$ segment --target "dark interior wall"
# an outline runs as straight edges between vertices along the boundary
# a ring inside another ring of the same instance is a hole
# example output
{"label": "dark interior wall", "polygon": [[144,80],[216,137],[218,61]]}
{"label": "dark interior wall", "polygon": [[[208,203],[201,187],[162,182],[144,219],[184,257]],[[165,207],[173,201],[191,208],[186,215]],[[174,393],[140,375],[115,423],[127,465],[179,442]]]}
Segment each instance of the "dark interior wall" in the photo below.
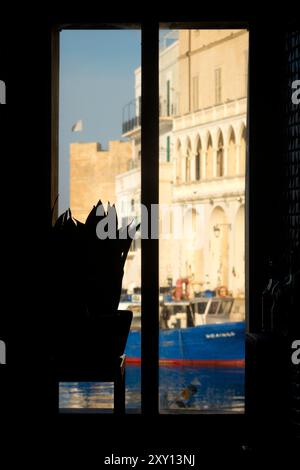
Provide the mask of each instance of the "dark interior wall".
{"label": "dark interior wall", "polygon": [[286,33],[285,48],[285,81],[287,85],[286,90],[284,119],[285,117],[284,156],[283,164],[284,168],[284,181],[283,204],[284,224],[285,230],[284,239],[289,248],[296,251],[300,244],[300,235],[299,231],[300,223],[300,105],[292,102],[292,95],[297,89],[292,88],[293,82],[299,80],[300,74],[300,31],[292,29]]}
{"label": "dark interior wall", "polygon": [[[6,220],[18,219],[19,230],[14,230],[14,234],[22,233],[22,240],[28,236],[28,242],[35,239],[36,228],[43,231],[48,224],[51,201],[50,197],[51,177],[51,113],[51,28],[58,22],[69,23],[84,18],[83,23],[95,21],[95,15],[78,15],[61,15],[43,14],[39,21],[27,20],[25,24],[18,25],[18,36],[12,31],[1,31],[3,48],[1,54],[1,64],[2,76],[8,82],[7,95],[10,106],[15,111],[6,118],[7,109],[1,113],[3,122],[3,152],[2,165],[7,177],[3,179],[3,199],[8,197],[18,204],[18,217],[11,213],[9,205],[3,204],[2,211]],[[297,219],[286,219],[287,207],[282,195],[289,179],[284,179],[285,172],[285,139],[286,76],[284,23],[269,24],[253,20],[250,15],[249,21],[251,40],[250,44],[249,139],[250,159],[249,163],[250,211],[250,236],[253,242],[249,260],[251,270],[256,268],[256,263],[263,267],[267,252],[278,252],[282,243],[282,237],[288,238],[292,225],[295,235],[297,231]],[[255,292],[263,284],[263,280],[258,280],[253,284]],[[15,134],[8,134],[8,129],[14,128]],[[5,183],[9,183],[10,191],[6,191]],[[259,278],[265,276],[260,276],[261,270],[255,270]],[[243,14],[242,19],[247,23],[247,15]],[[293,199],[293,193],[289,193],[289,202]],[[281,229],[289,224],[288,231]],[[294,115],[299,115],[298,110],[294,110]]]}
{"label": "dark interior wall", "polygon": [[248,201],[249,215],[248,220],[249,226],[248,252],[250,318],[249,319],[250,331],[258,331],[261,327],[261,293],[267,282],[267,264],[269,256],[276,261],[282,253],[283,219],[282,207],[283,185],[282,171],[283,167],[284,135],[284,102],[285,94],[284,71],[284,26],[269,29],[267,24],[259,22],[253,22],[250,31],[249,97],[249,140],[248,185],[249,194]]}
{"label": "dark interior wall", "polygon": [[[69,15],[36,12],[31,16],[27,10],[24,21],[17,22],[17,32],[12,27],[1,31],[1,42],[4,46],[1,59],[1,77],[7,81],[7,105],[4,112],[1,107],[2,143],[2,215],[6,222],[3,229],[6,240],[2,250],[9,257],[4,265],[6,281],[5,297],[7,305],[5,312],[9,318],[8,339],[10,368],[12,372],[10,397],[14,403],[22,404],[13,413],[24,418],[24,429],[32,416],[43,410],[43,418],[50,420],[45,407],[46,394],[33,392],[31,384],[39,384],[39,390],[45,390],[47,377],[43,355],[44,314],[50,290],[56,296],[54,280],[48,278],[44,268],[44,260],[51,203],[51,127],[51,30],[55,24],[77,21],[89,24],[99,18],[99,25],[102,17],[100,11],[80,12]],[[297,238],[299,227],[287,215],[286,195],[290,177],[284,179],[287,158],[285,134],[286,72],[285,31],[288,19],[272,21],[255,20],[257,16],[242,14],[242,21],[249,21],[250,30],[249,149],[249,274],[250,326],[251,331],[258,331],[260,323],[261,291],[266,282],[266,264],[269,256],[279,257],[288,242]],[[223,440],[222,449],[230,449],[230,445],[242,445],[245,438],[245,422],[239,417],[196,417],[177,417],[176,421],[162,416],[157,431],[147,443],[153,447],[163,444],[165,448],[177,445],[179,450],[182,440],[182,432],[189,434],[190,447],[197,447],[200,441],[214,435],[216,427]],[[118,444],[122,447],[122,438],[129,430],[134,434],[138,428],[146,429],[152,423],[150,418],[142,422],[139,417],[131,417],[124,423],[104,418],[101,425],[106,429],[102,443],[110,447],[116,425],[119,430]],[[106,22],[139,21],[126,14],[117,19],[113,16],[106,17]],[[67,417],[60,420],[61,431],[69,432]],[[227,432],[229,426],[234,429],[235,443]],[[205,20],[216,19],[211,12]],[[191,431],[196,424],[198,428],[197,434]],[[195,14],[185,21],[195,21]],[[180,15],[173,21],[183,20]],[[91,416],[89,423],[96,422]],[[20,382],[24,385],[20,391]]]}

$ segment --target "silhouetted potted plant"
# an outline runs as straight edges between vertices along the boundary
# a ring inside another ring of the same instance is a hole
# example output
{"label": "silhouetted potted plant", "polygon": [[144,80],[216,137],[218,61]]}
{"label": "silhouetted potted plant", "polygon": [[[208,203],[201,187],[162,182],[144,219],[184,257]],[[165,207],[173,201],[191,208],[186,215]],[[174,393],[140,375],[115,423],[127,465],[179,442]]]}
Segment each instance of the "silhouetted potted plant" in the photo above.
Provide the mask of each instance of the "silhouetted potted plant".
{"label": "silhouetted potted plant", "polygon": [[[118,229],[118,221],[116,209],[108,203],[107,211],[106,213],[101,201],[92,208],[84,224],[73,218],[70,209],[62,214],[51,229],[49,259],[55,287],[52,296],[54,303],[51,308],[52,314],[50,321],[53,328],[52,335],[55,339],[55,349],[61,355],[66,354],[77,341],[89,341],[93,330],[101,329],[101,315],[114,315],[117,311],[120,299],[125,262],[135,232],[139,227],[132,223]],[[105,227],[107,231],[105,237]]]}

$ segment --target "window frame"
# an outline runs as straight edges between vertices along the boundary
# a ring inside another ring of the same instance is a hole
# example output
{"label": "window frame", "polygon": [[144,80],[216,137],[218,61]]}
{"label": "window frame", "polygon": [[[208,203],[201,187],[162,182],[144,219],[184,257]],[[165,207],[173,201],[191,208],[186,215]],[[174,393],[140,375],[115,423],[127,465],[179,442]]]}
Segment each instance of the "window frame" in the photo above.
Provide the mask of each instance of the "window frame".
{"label": "window frame", "polygon": [[[250,49],[250,31],[248,22],[220,22],[216,21],[202,22],[191,21],[187,23],[162,23],[158,21],[136,21],[135,26],[140,25],[142,37],[141,55],[142,73],[142,94],[141,101],[143,111],[141,117],[141,203],[148,208],[148,227],[151,232],[151,224],[158,224],[158,220],[151,220],[151,204],[159,204],[159,54],[159,29],[165,27],[188,29],[193,29],[197,26],[201,29],[244,28],[249,30],[249,51]],[[168,415],[159,414],[159,325],[158,316],[153,315],[153,311],[159,311],[159,239],[141,239],[141,272],[142,316],[142,338],[141,351],[142,367],[141,384],[142,414],[151,418],[168,419]],[[51,208],[58,194],[58,137],[59,93],[59,32],[64,29],[131,29],[133,24],[125,23],[102,23],[96,22],[87,24],[79,23],[68,23],[56,25],[51,28],[51,162]],[[247,247],[248,229],[247,216],[245,229],[246,235],[246,292],[248,292],[248,260],[249,256]],[[245,413],[234,417],[235,421],[241,423],[245,418]],[[220,414],[216,415],[225,421],[234,415],[230,414],[224,415]],[[189,415],[192,419],[207,418],[200,413],[194,416]],[[249,308],[246,300],[246,315],[249,319]],[[57,216],[57,206],[55,206],[53,217]],[[246,130],[248,135],[249,121]],[[248,143],[246,153],[248,156]],[[248,187],[246,194],[250,191]],[[247,392],[245,387],[245,398]]]}

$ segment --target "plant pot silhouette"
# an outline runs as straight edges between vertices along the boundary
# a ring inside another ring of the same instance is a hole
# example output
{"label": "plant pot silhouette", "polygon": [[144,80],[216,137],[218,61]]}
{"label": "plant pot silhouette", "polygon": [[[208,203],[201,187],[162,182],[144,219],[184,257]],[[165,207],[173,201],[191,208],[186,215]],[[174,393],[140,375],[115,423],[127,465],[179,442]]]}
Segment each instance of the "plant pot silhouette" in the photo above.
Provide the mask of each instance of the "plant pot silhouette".
{"label": "plant pot silhouette", "polygon": [[[96,232],[97,224],[106,217],[114,221],[117,228],[117,214],[114,206],[108,205],[107,213],[105,212],[101,200],[93,207],[84,224],[73,218],[70,209],[62,214],[57,220],[51,231],[50,241],[49,260],[55,287],[55,291],[52,297],[54,301],[51,306],[50,321],[52,325],[51,332],[56,344],[56,349],[61,354],[74,344],[74,338],[79,338],[82,331],[89,331],[93,328],[101,328],[101,316],[116,314],[120,300],[125,263],[132,239],[129,235],[130,224],[117,230],[114,238],[99,239]],[[126,230],[127,237],[123,237]],[[134,229],[138,230],[139,226]]]}

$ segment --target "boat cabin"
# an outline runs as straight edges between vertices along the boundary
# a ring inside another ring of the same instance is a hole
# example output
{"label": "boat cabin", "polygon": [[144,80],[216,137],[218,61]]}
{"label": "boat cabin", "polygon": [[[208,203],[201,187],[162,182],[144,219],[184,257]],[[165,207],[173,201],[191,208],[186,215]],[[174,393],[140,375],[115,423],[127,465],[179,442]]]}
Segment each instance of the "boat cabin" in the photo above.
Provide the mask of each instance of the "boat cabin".
{"label": "boat cabin", "polygon": [[233,321],[243,321],[244,319],[243,299],[235,299],[232,297],[200,297],[187,301],[176,301],[164,302],[160,310],[160,324],[161,328],[184,328],[208,324],[223,323]]}
{"label": "boat cabin", "polygon": [[[160,303],[159,321],[161,329],[185,328],[199,326],[199,325],[223,323],[233,321],[242,321],[245,319],[244,310],[244,300],[231,297],[200,297],[187,301],[165,301]],[[120,302],[119,309],[125,310],[127,309],[133,311],[133,318],[131,328],[133,331],[141,328],[141,302]]]}
{"label": "boat cabin", "polygon": [[234,301],[234,298],[230,297],[215,297],[207,298],[201,297],[203,298],[196,298],[191,301],[191,305],[193,310],[194,318],[194,326],[203,325],[201,324],[221,323],[231,321],[230,315],[231,313]]}

